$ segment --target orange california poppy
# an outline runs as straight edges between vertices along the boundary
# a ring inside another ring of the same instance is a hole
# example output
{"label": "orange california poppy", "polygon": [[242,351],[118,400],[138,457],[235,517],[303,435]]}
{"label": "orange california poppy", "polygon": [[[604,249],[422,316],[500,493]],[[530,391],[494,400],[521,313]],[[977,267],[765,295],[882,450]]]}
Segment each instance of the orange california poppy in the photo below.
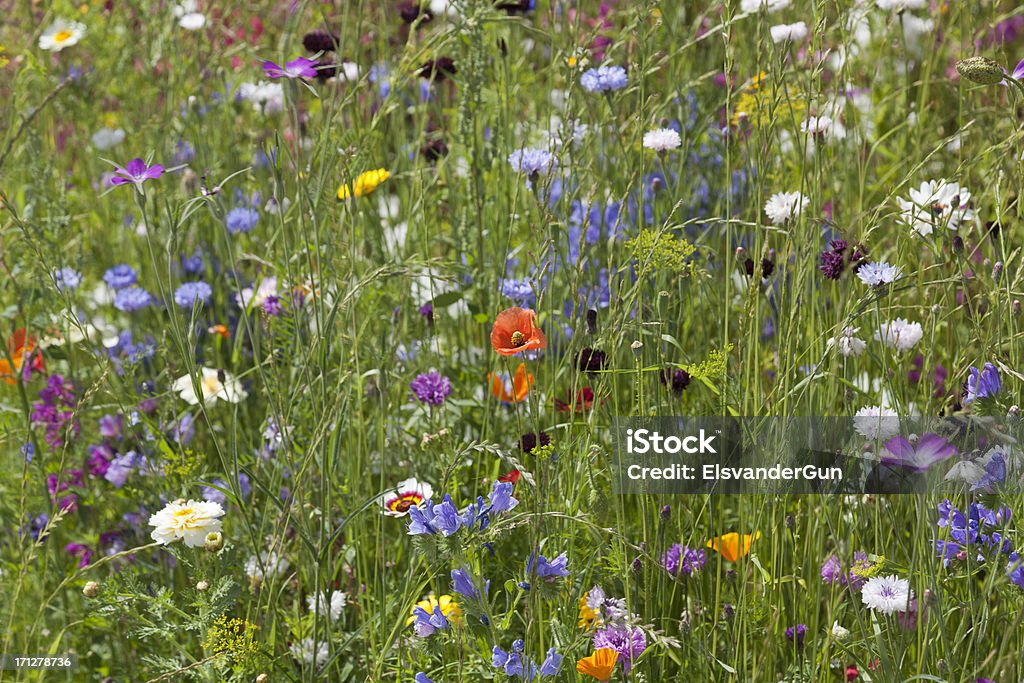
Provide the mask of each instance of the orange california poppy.
{"label": "orange california poppy", "polygon": [[757,540],[762,536],[759,531],[754,534],[745,534],[741,535],[735,532],[716,537],[707,542],[707,546],[720,553],[725,560],[735,562],[739,559],[748,555],[753,541]]}
{"label": "orange california poppy", "polygon": [[577,662],[577,672],[590,676],[594,678],[598,681],[606,682],[610,679],[618,658],[618,652],[610,648],[604,648],[593,651],[595,652],[589,656],[581,659]]}
{"label": "orange california poppy", "polygon": [[522,401],[526,398],[534,380],[533,374],[527,372],[525,364],[521,362],[509,386],[501,375],[496,373],[488,373],[488,379],[491,385],[491,392],[498,400],[504,403],[517,403]]}
{"label": "orange california poppy", "polygon": [[499,354],[506,356],[515,355],[523,351],[542,349],[547,345],[546,337],[536,324],[536,313],[532,310],[514,307],[500,312],[495,320],[490,337],[493,349]]}
{"label": "orange california poppy", "polygon": [[[35,348],[35,340],[27,334],[25,328],[19,328],[7,339],[7,348],[10,358],[9,362],[6,356],[0,357],[0,379],[5,383],[13,385],[17,383],[18,374],[23,368],[27,356],[31,356]],[[31,369],[41,371],[45,370],[42,355],[36,355],[32,362]]]}

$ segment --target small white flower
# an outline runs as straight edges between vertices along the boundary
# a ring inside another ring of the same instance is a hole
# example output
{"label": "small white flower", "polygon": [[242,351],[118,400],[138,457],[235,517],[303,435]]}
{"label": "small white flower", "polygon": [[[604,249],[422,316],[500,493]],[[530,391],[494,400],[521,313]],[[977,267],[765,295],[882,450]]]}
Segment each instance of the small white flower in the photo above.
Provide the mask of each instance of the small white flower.
{"label": "small white flower", "polygon": [[[248,394],[243,388],[239,380],[225,371],[211,368],[203,367],[201,371],[199,384],[204,402],[212,404],[219,399],[232,403],[237,403],[246,398]],[[186,374],[175,381],[172,386],[172,390],[178,393],[180,397],[190,405],[197,405],[200,401],[195,391],[192,375]]]}
{"label": "small white flower", "polygon": [[910,601],[913,597],[913,592],[910,588],[909,580],[901,579],[894,575],[882,577],[870,577],[861,589],[862,602],[868,608],[886,615],[890,615],[897,612],[904,612],[908,610]]}
{"label": "small white flower", "polygon": [[252,103],[254,109],[269,114],[280,113],[284,108],[284,94],[283,85],[278,82],[271,83],[263,81],[256,83],[243,83],[239,88],[238,94],[242,99]]}
{"label": "small white flower", "polygon": [[313,664],[317,667],[322,666],[327,660],[329,656],[329,646],[327,642],[321,641],[314,646],[314,638],[305,638],[298,642],[293,643],[289,646],[289,650],[295,659],[308,665]]}
{"label": "small white flower", "polygon": [[870,406],[858,410],[854,417],[854,428],[861,436],[870,441],[885,441],[898,434],[900,426],[898,414],[890,408],[883,406]]}
{"label": "small white flower", "polygon": [[909,350],[920,341],[923,336],[923,330],[920,323],[912,323],[902,318],[897,318],[882,325],[875,334],[875,339],[882,342],[887,346],[903,351]]}
{"label": "small white flower", "polygon": [[902,277],[902,271],[900,267],[891,265],[885,262],[872,262],[862,265],[857,271],[857,277],[866,284],[873,287],[892,283]]}
{"label": "small white flower", "polygon": [[781,225],[800,215],[807,202],[807,198],[799,192],[775,193],[767,201],[764,208],[766,214],[773,225]]}
{"label": "small white flower", "polygon": [[279,556],[277,552],[273,551],[259,553],[259,557],[253,556],[248,559],[245,564],[245,571],[246,575],[250,580],[262,583],[266,578],[270,578],[282,574],[288,570],[289,564],[287,559]]}
{"label": "small white flower", "polygon": [[742,0],[741,5],[741,10],[746,13],[758,11],[763,8],[767,12],[773,12],[781,10],[787,7],[791,4],[791,0]]}
{"label": "small white flower", "polygon": [[105,127],[100,129],[92,135],[91,140],[93,146],[102,151],[110,149],[118,145],[125,140],[126,134],[124,130],[119,128],[115,129]]}
{"label": "small white flower", "polygon": [[164,545],[183,539],[187,547],[200,547],[204,545],[207,534],[221,531],[221,522],[218,518],[225,514],[224,509],[216,502],[190,500],[184,503],[174,501],[150,517],[148,524],[154,528],[150,536],[157,542]]}
{"label": "small white flower", "polygon": [[827,139],[835,139],[840,140],[846,138],[846,128],[838,121],[828,116],[809,116],[801,125],[801,130],[809,135]]}
{"label": "small white flower", "polygon": [[340,81],[355,82],[359,80],[361,70],[358,64],[348,61],[342,61],[338,67],[335,78]]}
{"label": "small white flower", "polygon": [[850,631],[844,627],[840,625],[838,621],[835,620],[830,630],[830,634],[835,640],[840,641],[846,640],[850,635]]}
{"label": "small white flower", "polygon": [[198,2],[195,0],[185,0],[174,7],[173,12],[178,19],[178,23],[180,27],[186,30],[193,31],[203,28],[206,24],[206,16],[199,12]]}
{"label": "small white flower", "polygon": [[77,44],[85,34],[86,28],[84,24],[59,18],[40,35],[38,42],[39,48],[47,51],[58,52],[66,48]]}
{"label": "small white flower", "polygon": [[344,608],[347,604],[347,594],[340,591],[333,591],[328,599],[326,593],[319,592],[314,595],[307,596],[307,606],[311,612],[329,616],[331,622],[336,621],[339,619]]}
{"label": "small white flower", "polygon": [[801,42],[806,39],[808,33],[808,29],[805,22],[801,21],[791,24],[781,24],[770,27],[770,33],[773,43],[777,44],[785,42]]}
{"label": "small white flower", "polygon": [[860,328],[845,327],[841,333],[835,337],[828,340],[827,345],[830,348],[834,346],[841,355],[845,357],[855,357],[861,355],[866,348],[866,342],[855,336]]}
{"label": "small white flower", "polygon": [[644,134],[643,141],[643,147],[658,152],[662,152],[678,148],[681,144],[680,136],[678,132],[669,128],[664,128],[651,131]]}
{"label": "small white flower", "polygon": [[927,4],[927,0],[876,0],[876,6],[883,10],[901,11],[906,10],[912,10],[924,8]]}

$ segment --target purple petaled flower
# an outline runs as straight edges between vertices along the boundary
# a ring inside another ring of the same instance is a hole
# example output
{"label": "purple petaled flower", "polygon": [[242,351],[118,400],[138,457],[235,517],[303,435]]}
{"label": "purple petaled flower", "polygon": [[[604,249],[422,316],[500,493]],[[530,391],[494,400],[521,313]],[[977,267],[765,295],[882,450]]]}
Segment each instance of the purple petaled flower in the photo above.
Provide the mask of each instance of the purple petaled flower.
{"label": "purple petaled flower", "polygon": [[950,458],[957,454],[957,448],[935,433],[926,433],[919,437],[916,443],[912,444],[904,436],[897,436],[885,443],[885,450],[881,457],[881,462],[886,465],[900,467],[915,473],[921,473],[925,472],[937,463]]}
{"label": "purple petaled flower", "polygon": [[506,512],[517,506],[519,502],[512,494],[513,488],[513,484],[509,482],[503,482],[497,481],[493,484],[489,499],[490,506],[487,512],[492,513]]}
{"label": "purple petaled flower", "polygon": [[966,396],[963,403],[969,403],[977,399],[982,399],[996,395],[1001,390],[1001,381],[998,369],[991,362],[986,362],[981,370],[972,366],[969,370],[969,375],[966,387]]}
{"label": "purple petaled flower", "polygon": [[593,638],[593,645],[594,649],[610,648],[619,653],[619,661],[623,664],[623,673],[628,673],[634,660],[640,656],[646,648],[646,634],[641,628],[619,627],[614,627],[596,631]]}
{"label": "purple petaled flower", "polygon": [[136,283],[138,278],[137,273],[131,266],[122,263],[108,269],[103,275],[103,279],[106,284],[113,289],[117,290],[126,288]]}
{"label": "purple petaled flower", "polygon": [[475,599],[486,597],[489,589],[490,581],[485,579],[482,585],[482,590],[477,588],[474,584],[471,576],[467,570],[451,570],[453,590],[466,598]]}
{"label": "purple petaled flower", "polygon": [[80,286],[83,280],[82,274],[74,269],[69,267],[64,267],[53,272],[53,276],[57,290],[61,292],[73,290]]}
{"label": "purple petaled flower", "polygon": [[425,404],[436,406],[442,405],[447,397],[452,393],[451,380],[435,371],[428,373],[420,374],[411,382],[410,387],[416,399]]}
{"label": "purple petaled flower", "polygon": [[1013,71],[1011,77],[1016,80],[1024,80],[1024,58],[1018,62]]}
{"label": "purple petaled flower", "polygon": [[674,544],[661,556],[661,564],[671,576],[689,576],[702,569],[706,561],[706,555],[704,549],[694,549],[678,544]]}
{"label": "purple petaled flower", "polygon": [[845,583],[846,577],[842,570],[839,558],[835,555],[831,555],[821,566],[821,576],[824,583],[831,585],[837,582],[841,584]]}
{"label": "purple petaled flower", "polygon": [[[69,433],[72,439],[78,434],[79,428],[78,421],[73,419],[76,402],[71,383],[58,374],[54,374],[49,377],[45,386],[39,393],[40,400],[34,403],[32,407],[31,421],[34,426],[41,426],[45,428],[45,441],[53,448],[63,447],[65,436]],[[70,433],[66,428],[70,425]]]}
{"label": "purple petaled flower", "polygon": [[580,85],[589,92],[607,92],[625,88],[628,83],[627,71],[622,66],[601,66],[587,71],[580,77]]}
{"label": "purple petaled flower", "polygon": [[1007,566],[1007,572],[1009,580],[1020,588],[1024,590],[1024,559],[1021,558],[1018,553],[1015,552],[1010,554],[1010,560]]}
{"label": "purple petaled flower", "polygon": [[848,583],[852,590],[859,590],[866,581],[865,574],[869,572],[874,565],[865,552],[858,551],[854,553],[854,560],[851,568],[848,573]]}
{"label": "purple petaled flower", "polygon": [[793,626],[787,628],[785,632],[786,637],[789,641],[793,642],[798,646],[802,646],[807,632],[807,626],[803,624],[797,624],[795,627]]}
{"label": "purple petaled flower", "polygon": [[300,57],[288,62],[282,67],[274,62],[268,60],[262,63],[264,73],[267,77],[272,79],[281,78],[287,78],[291,79],[300,78],[315,78],[317,74],[316,68],[317,62],[303,57]]}
{"label": "purple petaled flower", "polygon": [[449,623],[439,606],[434,607],[433,613],[429,613],[421,607],[417,606],[413,608],[414,625],[414,631],[419,638],[427,638],[438,630],[448,629]]}
{"label": "purple petaled flower", "polygon": [[451,499],[450,495],[446,494],[441,504],[434,506],[432,510],[433,516],[431,523],[434,528],[439,531],[446,537],[450,536],[457,532],[464,522]]}
{"label": "purple petaled flower", "polygon": [[114,185],[134,184],[137,188],[141,188],[142,184],[147,180],[156,179],[160,178],[164,172],[164,168],[161,164],[156,164],[149,166],[140,158],[135,158],[123,167],[116,167],[111,182]]}
{"label": "purple petaled flower", "polygon": [[180,307],[191,310],[197,301],[201,305],[206,305],[209,301],[212,295],[212,288],[206,283],[201,281],[183,283],[175,292],[173,297],[176,304]]}
{"label": "purple petaled flower", "polygon": [[70,543],[65,546],[64,551],[73,557],[79,558],[78,568],[84,568],[90,563],[93,552],[87,545],[78,543]]}
{"label": "purple petaled flower", "polygon": [[132,286],[127,288],[119,290],[115,295],[113,304],[115,308],[123,312],[133,312],[144,308],[153,304],[153,298],[148,292],[140,287]]}
{"label": "purple petaled flower", "polygon": [[527,564],[527,575],[529,576],[535,572],[538,578],[543,578],[554,579],[560,577],[568,577],[570,574],[567,568],[568,559],[564,552],[550,561],[544,556],[537,553],[532,553]]}

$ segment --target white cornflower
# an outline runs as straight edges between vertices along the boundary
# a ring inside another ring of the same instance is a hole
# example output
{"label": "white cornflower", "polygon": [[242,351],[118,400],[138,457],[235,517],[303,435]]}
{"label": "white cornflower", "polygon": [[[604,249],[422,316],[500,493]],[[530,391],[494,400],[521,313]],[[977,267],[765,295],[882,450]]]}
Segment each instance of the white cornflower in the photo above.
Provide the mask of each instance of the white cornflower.
{"label": "white cornflower", "polygon": [[827,345],[830,348],[834,346],[841,355],[845,357],[855,357],[861,355],[866,348],[866,342],[855,336],[860,328],[845,327],[840,334],[835,337],[828,340]]}
{"label": "white cornflower", "polygon": [[105,127],[100,129],[92,135],[91,140],[93,146],[102,151],[110,149],[124,141],[126,134],[124,130],[119,128],[115,129]]}
{"label": "white cornflower", "polygon": [[65,48],[77,44],[85,34],[86,28],[84,24],[63,19],[58,19],[40,35],[38,42],[38,48],[57,53]]}
{"label": "white cornflower", "polygon": [[917,190],[911,188],[909,192],[910,199],[896,198],[900,207],[902,220],[914,231],[923,236],[931,235],[935,227],[946,227],[952,230],[957,230],[961,224],[974,219],[974,212],[967,206],[971,196],[970,190],[955,183],[948,183],[943,179],[936,181],[924,181]]}
{"label": "white cornflower", "polygon": [[204,545],[207,534],[221,532],[221,522],[218,518],[225,514],[224,509],[216,502],[190,500],[186,502],[175,501],[150,517],[148,524],[154,528],[150,536],[157,542],[165,545],[183,539],[187,547],[200,547]]}
{"label": "white cornflower", "polygon": [[186,30],[193,31],[203,28],[206,24],[206,16],[199,12],[198,4],[196,0],[185,0],[174,7],[173,12],[178,19],[178,23],[180,27]]}
{"label": "white cornflower", "polygon": [[870,286],[878,286],[892,283],[902,277],[902,271],[900,267],[891,265],[885,262],[873,262],[862,265],[857,271],[857,276],[861,281]]}
{"label": "white cornflower", "polygon": [[882,577],[873,577],[867,580],[861,590],[862,604],[873,610],[888,615],[898,612],[908,611],[910,602],[913,597],[913,592],[910,588],[909,580],[901,579],[894,575]]}
{"label": "white cornflower", "polygon": [[923,336],[923,330],[920,323],[910,322],[902,318],[897,318],[882,325],[874,335],[876,340],[881,341],[887,346],[903,351],[909,350],[920,341]]}
{"label": "white cornflower", "polygon": [[[239,380],[225,371],[211,368],[203,367],[199,383],[204,401],[211,404],[218,400],[224,400],[230,403],[237,403],[246,398],[247,394]],[[172,390],[178,393],[180,397],[190,405],[196,405],[200,402],[194,388],[192,376],[187,374],[175,380],[172,386]]]}
{"label": "white cornflower", "polygon": [[279,556],[277,552],[273,551],[265,552],[260,553],[259,557],[253,556],[247,560],[244,567],[246,575],[251,581],[262,582],[266,579],[282,574],[288,570],[289,564],[287,559]]}
{"label": "white cornflower", "polygon": [[658,152],[663,152],[669,150],[678,148],[681,144],[680,136],[678,132],[669,128],[663,128],[650,131],[644,134],[643,141],[643,147]]}
{"label": "white cornflower", "polygon": [[328,599],[326,593],[319,592],[314,595],[307,596],[307,606],[311,612],[323,615],[328,615],[332,622],[339,619],[343,610],[347,604],[347,594],[340,591],[333,591]]}
{"label": "white cornflower", "polygon": [[870,406],[858,410],[854,417],[854,427],[855,431],[869,441],[886,441],[899,433],[899,416],[894,410],[885,406]]}
{"label": "white cornflower", "polygon": [[315,644],[313,638],[305,638],[300,641],[293,643],[289,646],[289,650],[295,659],[308,665],[313,664],[317,667],[321,666],[325,663],[329,656],[329,645],[325,640]]}
{"label": "white cornflower", "polygon": [[767,201],[764,208],[766,214],[773,225],[781,225],[800,215],[807,202],[807,198],[799,192],[791,192],[789,193],[775,193]]}
{"label": "white cornflower", "polygon": [[808,36],[808,29],[804,21],[800,21],[792,24],[781,24],[770,27],[770,33],[773,43],[777,44],[785,42],[802,42]]}
{"label": "white cornflower", "polygon": [[773,12],[784,9],[791,4],[791,0],[741,0],[741,10],[744,12],[754,12],[763,8],[766,12]]}

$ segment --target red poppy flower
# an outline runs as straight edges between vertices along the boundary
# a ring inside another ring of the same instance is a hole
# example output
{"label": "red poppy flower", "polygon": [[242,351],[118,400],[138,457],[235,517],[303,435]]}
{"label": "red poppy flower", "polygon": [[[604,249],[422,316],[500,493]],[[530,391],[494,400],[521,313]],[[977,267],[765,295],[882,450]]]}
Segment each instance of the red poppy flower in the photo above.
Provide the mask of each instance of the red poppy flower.
{"label": "red poppy flower", "polygon": [[598,400],[592,388],[588,387],[584,387],[577,391],[572,404],[564,402],[556,398],[555,403],[556,409],[561,412],[569,412],[582,413],[591,409]]}
{"label": "red poppy flower", "polygon": [[513,470],[505,474],[499,475],[498,481],[503,482],[507,482],[515,484],[517,483],[521,476],[521,473],[517,470],[513,469]]}
{"label": "red poppy flower", "polygon": [[490,337],[493,349],[499,354],[506,356],[515,355],[523,351],[542,349],[547,345],[546,337],[536,324],[536,313],[532,310],[513,307],[500,312],[495,320]]}
{"label": "red poppy flower", "polygon": [[491,385],[491,393],[500,401],[504,403],[517,403],[522,401],[527,397],[530,388],[534,381],[534,376],[527,372],[525,363],[521,363],[510,383],[506,383],[505,377],[495,373],[488,373],[488,380]]}

